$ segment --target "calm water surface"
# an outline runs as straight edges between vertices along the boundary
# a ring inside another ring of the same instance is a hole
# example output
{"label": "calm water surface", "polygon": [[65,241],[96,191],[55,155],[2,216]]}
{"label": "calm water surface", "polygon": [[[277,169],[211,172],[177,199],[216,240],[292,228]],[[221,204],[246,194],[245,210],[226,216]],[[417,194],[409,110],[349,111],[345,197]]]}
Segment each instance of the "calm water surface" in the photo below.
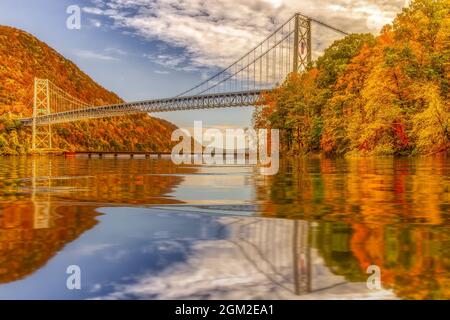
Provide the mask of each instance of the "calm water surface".
{"label": "calm water surface", "polygon": [[[256,168],[248,166],[209,167],[205,166],[174,166],[169,159],[121,159],[53,158],[0,158],[0,299],[52,298],[73,299],[314,299],[369,298],[450,299],[450,158],[416,159],[296,159],[283,162],[279,174],[272,177],[261,176]],[[70,291],[66,287],[66,268],[71,265],[81,266],[82,289]],[[368,290],[366,284],[368,265],[378,265],[381,269],[382,290]]]}

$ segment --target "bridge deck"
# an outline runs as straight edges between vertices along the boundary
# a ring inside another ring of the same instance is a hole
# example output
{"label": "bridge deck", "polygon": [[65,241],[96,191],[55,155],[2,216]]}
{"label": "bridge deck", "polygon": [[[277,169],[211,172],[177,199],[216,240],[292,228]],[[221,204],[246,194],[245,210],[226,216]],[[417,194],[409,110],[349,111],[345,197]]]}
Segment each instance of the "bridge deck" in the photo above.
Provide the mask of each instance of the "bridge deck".
{"label": "bridge deck", "polygon": [[[132,158],[136,156],[145,156],[145,158],[149,158],[152,156],[156,156],[159,158],[163,156],[170,156],[173,154],[170,152],[140,152],[118,151],[119,152],[113,151],[79,151],[71,152],[67,151],[61,153],[67,157],[74,157],[78,155],[85,155],[89,157],[95,156],[99,157],[108,156],[112,156],[116,158],[120,156],[128,156]],[[247,158],[251,156],[249,152],[240,153],[235,151],[231,152],[224,151],[222,154],[224,158],[227,156],[234,155],[235,157],[243,155]],[[194,157],[197,156],[201,156],[204,154],[200,153],[190,152],[190,156]]]}
{"label": "bridge deck", "polygon": [[[251,91],[244,91],[223,93],[211,94],[196,96],[184,96],[172,98],[149,100],[119,104],[86,108],[82,109],[55,113],[36,117],[36,125],[43,125],[63,123],[86,119],[120,116],[141,113],[151,113],[190,110],[211,109],[216,108],[239,107],[251,106],[256,104],[263,90],[253,90]],[[20,119],[25,126],[29,126],[33,125],[33,118]]]}

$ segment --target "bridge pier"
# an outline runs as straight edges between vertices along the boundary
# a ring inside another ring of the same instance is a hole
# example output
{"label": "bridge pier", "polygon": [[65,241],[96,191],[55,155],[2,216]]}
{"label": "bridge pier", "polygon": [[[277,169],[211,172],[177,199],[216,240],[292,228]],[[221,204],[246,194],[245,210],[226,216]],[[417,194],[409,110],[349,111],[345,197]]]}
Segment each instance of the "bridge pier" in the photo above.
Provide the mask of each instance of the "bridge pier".
{"label": "bridge pier", "polygon": [[117,159],[120,155],[127,156],[131,159],[137,158],[137,156],[141,156],[142,158],[149,159],[153,156],[157,159],[162,159],[163,156],[169,156],[172,154],[168,152],[118,152],[114,151],[110,152],[106,151],[101,152],[95,151],[81,151],[79,152],[62,152],[67,157],[73,157],[77,155],[85,155],[89,158],[96,156],[99,158],[106,158],[108,154],[113,156],[112,157]]}

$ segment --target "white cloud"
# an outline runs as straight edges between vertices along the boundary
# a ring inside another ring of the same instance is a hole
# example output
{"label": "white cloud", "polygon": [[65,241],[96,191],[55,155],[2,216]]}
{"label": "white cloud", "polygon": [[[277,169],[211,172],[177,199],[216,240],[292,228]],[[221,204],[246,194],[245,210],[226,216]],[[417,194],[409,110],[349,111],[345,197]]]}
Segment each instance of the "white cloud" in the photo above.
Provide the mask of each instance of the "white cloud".
{"label": "white cloud", "polygon": [[381,11],[379,7],[374,6],[370,11],[366,12],[367,16],[368,14],[366,26],[371,30],[369,31],[375,31],[375,32],[381,29],[384,25],[388,24],[395,18],[395,14],[392,12],[385,12]]}
{"label": "white cloud", "polygon": [[120,49],[120,48],[109,47],[105,49],[105,52],[116,55],[120,55],[123,56],[129,54],[124,50]]}
{"label": "white cloud", "polygon": [[100,28],[102,25],[101,21],[100,21],[96,19],[89,19],[90,25],[96,27],[96,28]]}
{"label": "white cloud", "polygon": [[76,55],[82,58],[89,59],[93,59],[107,61],[114,61],[119,60],[119,56],[124,56],[128,54],[126,51],[119,48],[113,47],[108,47],[101,51],[102,52],[97,51],[87,50],[77,50]]}
{"label": "white cloud", "polygon": [[283,4],[283,0],[263,0],[263,1],[268,3],[272,5],[274,8],[278,8]]}
{"label": "white cloud", "polygon": [[112,9],[102,9],[98,7],[84,7],[82,8],[83,12],[94,15],[102,15],[109,16],[114,15],[118,13],[116,10]]}
{"label": "white cloud", "polygon": [[83,12],[90,14],[98,15],[102,15],[103,14],[103,10],[100,9],[96,7],[83,7]]}
{"label": "white cloud", "polygon": [[164,75],[170,74],[170,71],[164,70],[155,70],[154,73]]}
{"label": "white cloud", "polygon": [[74,252],[75,255],[85,255],[89,256],[92,255],[97,254],[107,249],[109,249],[115,246],[114,244],[93,244],[91,245],[86,245],[75,249]]}
{"label": "white cloud", "polygon": [[161,53],[159,54],[144,54],[143,57],[148,59],[153,62],[165,68],[176,71],[192,71],[197,70],[196,66],[186,65],[187,61],[187,58],[181,55],[177,55],[165,53]]}
{"label": "white cloud", "polygon": [[[161,65],[167,65],[172,68],[179,68],[181,64],[189,65],[192,71],[202,66],[225,67],[244,54],[262,40],[281,23],[287,20],[296,12],[300,11],[306,15],[317,18],[349,32],[375,32],[384,24],[390,21],[405,4],[405,0],[302,0],[237,0],[231,1],[207,0],[113,0],[106,2],[92,0],[96,10],[89,7],[83,9],[93,14],[99,14],[110,17],[116,27],[122,27],[148,40],[160,40],[172,46],[183,48],[185,61],[170,61],[164,58],[157,59]],[[330,31],[315,26],[313,33],[315,43],[314,52],[319,52],[340,36]]]}
{"label": "white cloud", "polygon": [[76,55],[82,58],[89,59],[93,59],[107,61],[111,61],[118,60],[118,59],[112,56],[98,52],[93,51],[89,50],[80,50],[76,52]]}

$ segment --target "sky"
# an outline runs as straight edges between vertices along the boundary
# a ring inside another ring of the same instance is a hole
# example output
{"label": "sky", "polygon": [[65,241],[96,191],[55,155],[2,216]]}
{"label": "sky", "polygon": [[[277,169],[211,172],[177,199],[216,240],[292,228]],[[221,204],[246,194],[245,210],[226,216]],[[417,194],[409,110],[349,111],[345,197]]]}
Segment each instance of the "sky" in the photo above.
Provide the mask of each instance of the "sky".
{"label": "sky", "polygon": [[[375,34],[408,4],[407,0],[212,0],[9,0],[0,0],[0,24],[20,28],[34,35],[74,62],[98,83],[117,94],[127,101],[133,101],[174,96],[202,81],[221,69],[226,67],[254,47],[281,24],[298,12],[325,22],[348,32],[371,32]],[[248,127],[251,123],[252,107],[242,108],[190,111],[154,114],[184,128],[191,128],[195,120],[202,120],[205,127]],[[334,40],[339,39],[339,34],[313,26],[313,49],[315,58]],[[79,29],[68,29],[67,22],[73,12],[67,9],[76,5],[81,11],[81,24]]]}

